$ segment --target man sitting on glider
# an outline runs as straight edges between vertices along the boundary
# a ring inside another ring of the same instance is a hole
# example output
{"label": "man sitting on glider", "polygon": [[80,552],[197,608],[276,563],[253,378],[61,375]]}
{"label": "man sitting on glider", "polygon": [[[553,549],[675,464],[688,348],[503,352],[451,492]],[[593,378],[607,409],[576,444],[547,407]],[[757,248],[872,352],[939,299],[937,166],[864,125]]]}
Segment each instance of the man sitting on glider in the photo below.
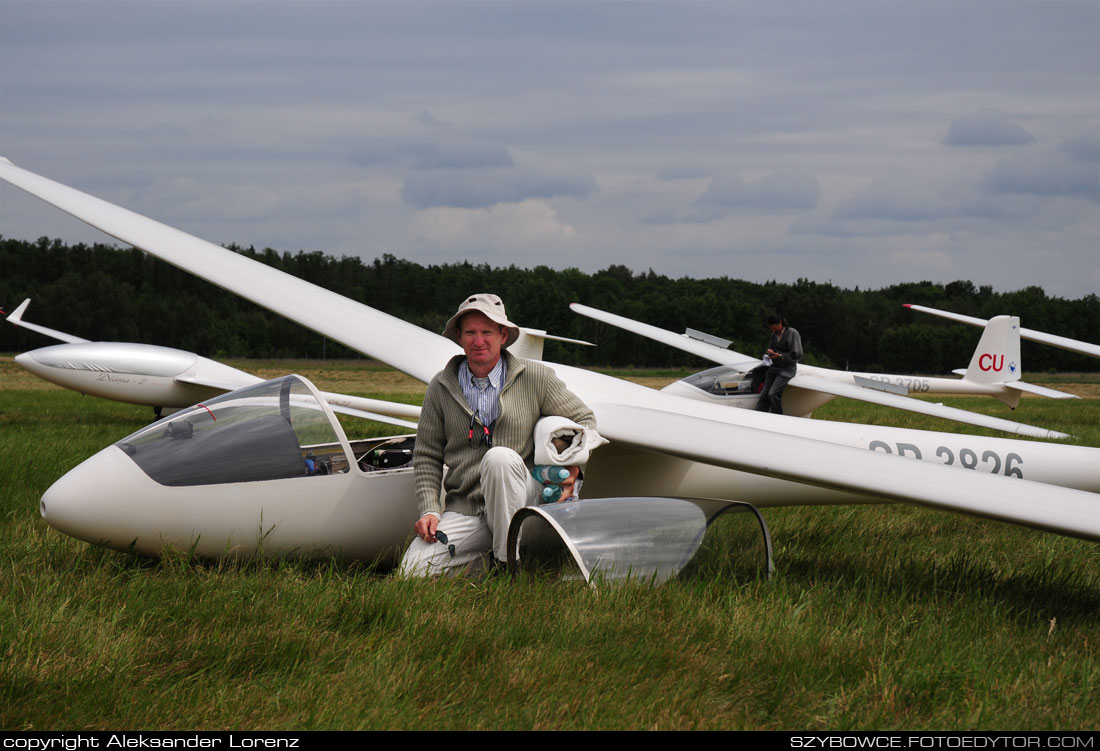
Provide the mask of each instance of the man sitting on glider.
{"label": "man sitting on glider", "polygon": [[798,362],[803,356],[801,339],[798,331],[788,326],[785,317],[775,314],[767,316],[766,325],[771,332],[764,361],[767,371],[756,410],[782,414],[782,394],[788,383],[796,376]]}
{"label": "man sitting on glider", "polygon": [[416,536],[405,553],[400,570],[406,575],[429,575],[477,563],[490,552],[497,563],[507,560],[507,528],[516,509],[538,503],[541,489],[531,473],[535,451],[534,427],[542,416],[564,416],[586,429],[595,429],[594,413],[544,363],[517,358],[505,349],[519,337],[519,328],[508,320],[503,302],[497,295],[481,293],[465,298],[442,332],[461,346],[465,354],[455,356],[432,380],[427,389],[418,427],[413,462],[420,517],[414,526]]}

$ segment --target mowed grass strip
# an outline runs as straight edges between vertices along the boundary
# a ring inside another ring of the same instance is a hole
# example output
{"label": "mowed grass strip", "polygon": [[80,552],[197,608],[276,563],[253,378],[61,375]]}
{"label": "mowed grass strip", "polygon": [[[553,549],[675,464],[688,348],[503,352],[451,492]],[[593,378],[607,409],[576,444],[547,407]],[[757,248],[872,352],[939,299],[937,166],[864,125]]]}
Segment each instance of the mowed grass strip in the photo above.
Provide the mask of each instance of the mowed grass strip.
{"label": "mowed grass strip", "polygon": [[[45,526],[36,510],[42,491],[68,468],[151,420],[149,409],[116,404],[50,388],[0,388],[0,446],[5,481],[0,516],[5,543],[0,549],[0,726],[9,729],[148,728],[337,729],[740,729],[865,728],[1088,729],[1100,723],[1100,588],[1096,544],[979,519],[901,505],[765,510],[776,546],[777,576],[766,582],[724,562],[720,545],[685,577],[658,588],[636,585],[591,588],[544,578],[405,581],[347,561],[198,561],[179,551],[155,561],[108,551],[66,537]],[[1074,432],[1085,445],[1100,445],[1100,399],[1060,402],[1027,399],[1013,415],[1015,419]],[[817,414],[821,418],[899,423],[910,418],[838,399]],[[339,373],[353,393],[388,393],[350,370]],[[951,405],[1008,413],[994,400],[943,400]],[[918,418],[920,428],[975,432],[940,421]],[[385,397],[416,402],[421,394],[415,384]],[[330,388],[321,375],[297,363],[294,369]]]}

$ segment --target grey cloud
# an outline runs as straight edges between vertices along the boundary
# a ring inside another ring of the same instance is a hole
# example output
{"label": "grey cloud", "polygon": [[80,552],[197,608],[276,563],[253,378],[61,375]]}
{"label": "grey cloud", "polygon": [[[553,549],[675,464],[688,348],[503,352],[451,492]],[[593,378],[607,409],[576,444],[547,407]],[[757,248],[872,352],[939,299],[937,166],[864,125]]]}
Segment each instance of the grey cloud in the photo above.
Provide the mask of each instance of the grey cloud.
{"label": "grey cloud", "polygon": [[1100,162],[1100,135],[1095,134],[1078,137],[1064,143],[1058,148],[1069,158],[1083,161]]}
{"label": "grey cloud", "polygon": [[[959,178],[957,182],[932,186],[923,184],[917,179],[909,180],[899,177],[878,178],[867,188],[838,202],[831,216],[831,220],[840,220],[827,227],[805,223],[791,230],[800,234],[812,234],[816,232],[839,235],[890,234],[895,231],[889,224],[935,223],[956,220],[1018,220],[1035,214],[1038,209],[1033,203],[992,196],[975,190],[972,181]],[[956,226],[957,222],[943,226]]]}
{"label": "grey cloud", "polygon": [[[657,225],[686,224],[704,224],[720,220],[729,214],[737,212],[782,213],[793,211],[809,211],[816,207],[820,197],[820,189],[816,177],[807,173],[791,171],[777,171],[758,180],[747,183],[735,174],[714,177],[705,191],[698,196],[687,211],[661,209],[644,214],[638,218],[642,224]],[[693,172],[676,174],[677,178],[686,177],[696,178],[702,176]]]}
{"label": "grey cloud", "polygon": [[664,170],[656,174],[658,180],[667,181],[686,179],[696,179],[710,176],[711,172],[707,169],[694,167],[677,167]]}
{"label": "grey cloud", "polygon": [[1018,145],[1032,143],[1036,140],[1028,131],[1014,122],[998,109],[984,109],[976,113],[963,116],[952,122],[948,134],[943,140],[944,145],[959,146]]}
{"label": "grey cloud", "polygon": [[909,222],[937,220],[964,215],[960,201],[936,191],[898,178],[886,179],[881,178],[873,181],[868,188],[838,202],[832,214],[833,219],[852,220],[880,220]]}
{"label": "grey cloud", "polygon": [[746,183],[737,175],[715,177],[707,189],[695,202],[695,207],[731,211],[744,210],[767,211],[811,210],[817,205],[820,195],[820,189],[816,177],[810,174],[791,171],[783,171],[772,173],[756,181]]}
{"label": "grey cloud", "polygon": [[791,171],[777,171],[757,180],[747,183],[735,174],[714,177],[705,191],[695,200],[687,211],[680,212],[669,209],[662,209],[642,215],[639,219],[640,223],[654,225],[679,224],[703,224],[720,220],[730,213],[741,212],[770,213],[783,213],[793,211],[809,211],[816,207],[820,197],[820,189],[816,177],[807,173]]}
{"label": "grey cloud", "polygon": [[[686,264],[670,248],[696,247],[717,255],[798,241],[809,250],[857,248],[874,254],[891,244],[959,242],[960,258],[981,244],[1003,255],[1022,242],[1074,249],[1088,264],[1044,266],[1044,287],[1080,294],[1096,289],[1095,231],[1100,204],[1055,193],[1096,184],[1082,170],[1100,157],[1095,137],[1056,146],[1057,133],[1095,134],[1099,4],[1082,2],[800,3],[797,24],[787,3],[644,3],[626,13],[615,3],[519,3],[502,10],[494,3],[272,3],[261,13],[249,2],[0,2],[1,142],[14,161],[88,190],[133,208],[178,204],[186,229],[214,239],[365,253],[416,251],[424,262],[450,252],[449,240],[408,241],[418,205],[483,205],[545,194],[588,195],[598,173],[600,192],[588,200],[568,200],[569,249],[593,267],[675,257],[675,274],[729,273],[731,266]],[[1036,146],[994,146],[1005,154],[970,154],[976,147],[942,146],[952,120],[966,113],[951,137],[981,143],[1018,139],[1020,125],[1051,146],[1051,164],[1078,177],[1059,183],[1043,170],[995,160]],[[749,181],[780,169],[811,173],[821,182],[815,211],[759,209],[776,181]],[[819,266],[798,267],[798,275],[886,284],[910,273],[894,264],[869,265],[863,257],[821,252]],[[66,217],[28,208],[7,192],[0,208],[4,234],[71,234]],[[735,239],[717,219],[737,211],[765,215],[754,233]],[[502,220],[496,216],[471,228],[464,247],[493,249]],[[886,196],[857,194],[851,187],[898,172],[911,176]],[[185,176],[198,185],[192,195],[181,184],[144,189],[140,175]],[[711,176],[739,172],[742,180],[699,200]],[[791,266],[754,264],[734,266],[754,275],[794,273]],[[1034,268],[1024,262],[999,264],[1004,279],[1029,277]],[[345,206],[347,221],[308,221],[330,205]],[[280,186],[302,187],[292,200],[267,199]],[[394,185],[407,176],[404,205],[394,205]],[[359,186],[365,198],[340,202],[348,185]],[[977,110],[988,103],[1005,110],[985,119]],[[160,122],[186,129],[186,134],[153,130]],[[304,195],[319,204],[291,211]],[[1015,212],[1013,222],[991,219],[998,212]]]}
{"label": "grey cloud", "polygon": [[528,199],[566,196],[584,198],[596,191],[595,181],[590,174],[553,174],[522,167],[478,170],[440,169],[411,172],[406,176],[401,193],[403,202],[420,208],[439,207],[472,208],[485,208],[500,203],[514,203]]}
{"label": "grey cloud", "polygon": [[483,142],[455,140],[436,142],[419,154],[413,161],[412,166],[416,169],[460,169],[513,166],[514,162],[507,149],[502,145]]}
{"label": "grey cloud", "polygon": [[787,228],[787,235],[794,237],[810,237],[851,238],[893,236],[911,234],[910,226],[894,222],[874,221],[862,221],[856,222],[838,221],[817,217],[810,217],[793,221]]}
{"label": "grey cloud", "polygon": [[638,218],[638,221],[644,224],[660,225],[673,224],[678,223],[678,213],[670,209],[662,208],[643,215]]}
{"label": "grey cloud", "polygon": [[442,126],[449,126],[451,123],[442,122],[433,114],[425,110],[420,113],[415,119],[419,122],[429,127]]}
{"label": "grey cloud", "polygon": [[350,151],[348,159],[352,164],[364,166],[398,164],[408,163],[413,169],[427,170],[434,169],[475,169],[513,166],[514,162],[506,147],[502,145],[465,138],[434,138],[421,137],[405,139],[367,139]]}
{"label": "grey cloud", "polygon": [[660,209],[641,216],[637,219],[641,224],[654,225],[695,224],[704,224],[721,219],[725,213],[711,210],[695,210],[681,213],[670,209]]}
{"label": "grey cloud", "polygon": [[1087,150],[1087,145],[1070,142],[1076,144],[1067,150],[1033,149],[1000,159],[983,179],[981,185],[982,189],[993,194],[1020,194],[1042,196],[1079,196],[1100,202],[1100,172],[1094,159],[1073,159],[1070,154],[1077,154]]}

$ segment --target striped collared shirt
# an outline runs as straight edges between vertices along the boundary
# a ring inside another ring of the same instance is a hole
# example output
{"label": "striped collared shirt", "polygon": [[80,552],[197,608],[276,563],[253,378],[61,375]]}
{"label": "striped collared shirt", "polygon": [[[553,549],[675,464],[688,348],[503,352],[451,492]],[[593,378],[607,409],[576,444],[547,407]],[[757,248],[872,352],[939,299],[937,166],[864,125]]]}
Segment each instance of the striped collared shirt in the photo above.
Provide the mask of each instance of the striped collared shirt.
{"label": "striped collared shirt", "polygon": [[467,361],[463,361],[459,367],[458,379],[467,403],[474,412],[481,424],[487,427],[492,425],[500,415],[499,393],[506,376],[505,358],[501,357],[486,379],[479,379],[474,377],[468,367]]}

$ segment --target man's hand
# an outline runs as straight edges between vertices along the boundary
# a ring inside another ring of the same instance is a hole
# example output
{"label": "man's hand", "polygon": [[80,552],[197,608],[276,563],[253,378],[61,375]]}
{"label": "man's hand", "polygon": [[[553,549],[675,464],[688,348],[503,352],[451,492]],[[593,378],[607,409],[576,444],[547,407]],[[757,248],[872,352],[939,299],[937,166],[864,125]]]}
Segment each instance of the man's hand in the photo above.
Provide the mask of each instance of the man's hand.
{"label": "man's hand", "polygon": [[439,522],[439,518],[433,514],[424,514],[414,525],[414,530],[417,536],[429,544],[437,542],[436,532]]}
{"label": "man's hand", "polygon": [[559,502],[567,499],[575,495],[574,490],[576,481],[580,472],[580,466],[569,466],[570,475],[567,479],[557,484],[562,487],[562,491]]}

